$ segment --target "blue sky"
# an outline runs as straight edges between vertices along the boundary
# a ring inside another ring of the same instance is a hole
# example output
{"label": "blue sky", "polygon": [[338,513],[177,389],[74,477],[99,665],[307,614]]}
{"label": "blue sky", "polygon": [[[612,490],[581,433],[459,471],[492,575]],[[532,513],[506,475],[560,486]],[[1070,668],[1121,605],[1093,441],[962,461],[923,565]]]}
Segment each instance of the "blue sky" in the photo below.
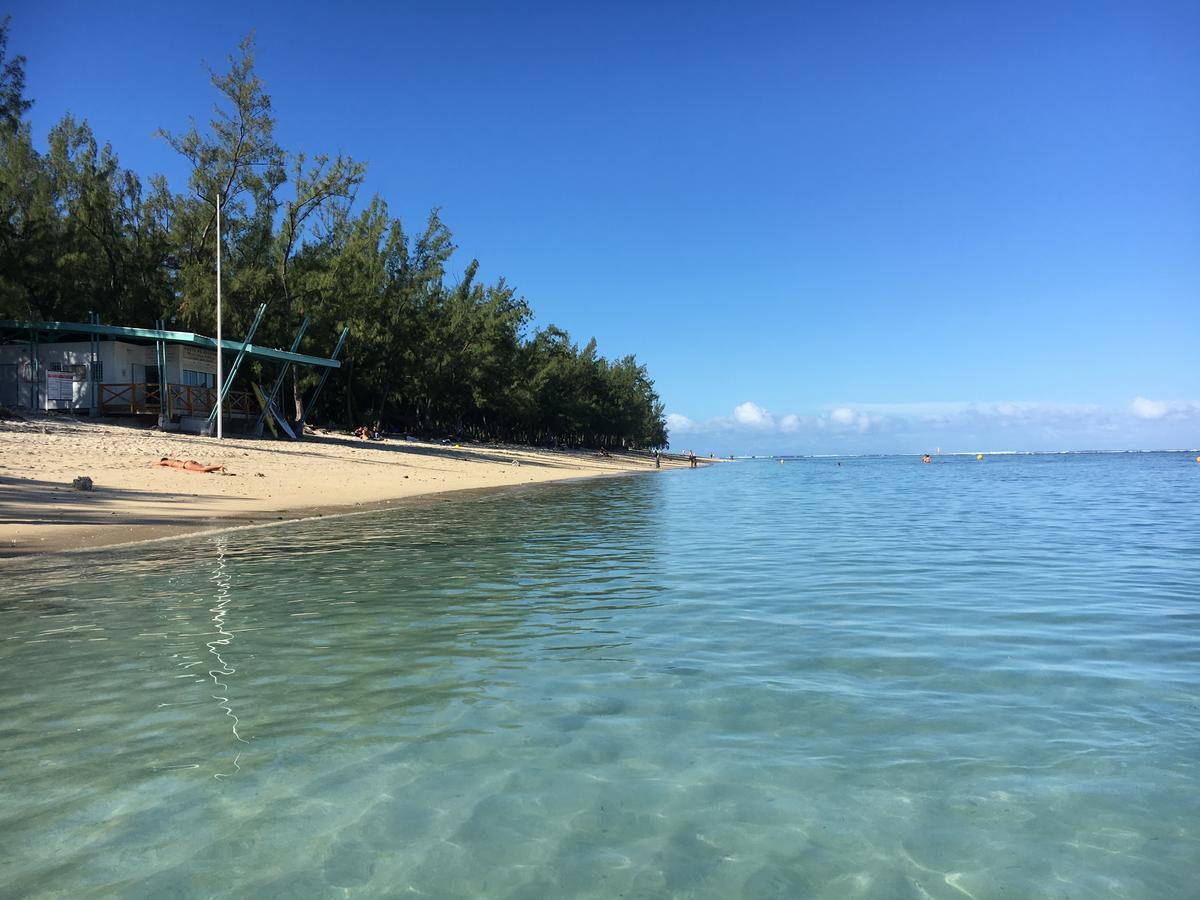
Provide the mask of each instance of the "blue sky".
{"label": "blue sky", "polygon": [[724,453],[1200,447],[1200,6],[1194,3],[460,4],[160,4],[16,3],[9,51],[25,54],[36,136],[68,110],[87,119],[129,167],[183,184],[187,173],[153,131],[205,120],[215,98],[201,61],[220,67],[248,30],[257,32],[258,69],[273,97],[281,142],[292,150],[348,152],[370,164],[365,193],[379,192],[412,229],[438,205],[461,247],[458,268],[478,256],[486,277],[505,276],[528,298],[542,324],[554,322],[613,357],[634,351],[648,365],[672,416],[672,446]]}

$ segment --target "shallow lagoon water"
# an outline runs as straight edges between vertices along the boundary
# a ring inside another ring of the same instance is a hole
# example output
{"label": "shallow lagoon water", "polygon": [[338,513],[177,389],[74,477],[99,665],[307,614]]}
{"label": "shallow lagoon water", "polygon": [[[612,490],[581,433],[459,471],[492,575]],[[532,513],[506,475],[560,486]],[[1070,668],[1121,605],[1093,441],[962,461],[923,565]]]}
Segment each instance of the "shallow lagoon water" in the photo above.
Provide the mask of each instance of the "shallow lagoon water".
{"label": "shallow lagoon water", "polygon": [[388,512],[236,532],[91,556],[11,563],[0,569],[0,893],[6,896],[849,897],[1190,897],[1200,878],[1200,467],[1185,453],[944,458],[927,467],[910,458],[757,461],[412,504]]}

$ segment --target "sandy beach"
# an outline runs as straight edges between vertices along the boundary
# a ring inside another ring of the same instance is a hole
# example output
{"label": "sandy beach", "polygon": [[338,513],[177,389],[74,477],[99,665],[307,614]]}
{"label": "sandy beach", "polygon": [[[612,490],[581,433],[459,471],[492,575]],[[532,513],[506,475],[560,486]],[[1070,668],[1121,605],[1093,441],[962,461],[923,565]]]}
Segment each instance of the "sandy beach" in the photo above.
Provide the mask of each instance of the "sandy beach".
{"label": "sandy beach", "polygon": [[[643,454],[615,454],[607,459],[593,452],[537,449],[490,445],[446,445],[396,439],[372,442],[334,433],[309,435],[299,443],[231,436],[219,443],[210,438],[72,418],[50,416],[0,422],[0,558],[109,546],[219,528],[346,512],[435,493],[654,471],[653,457]],[[163,456],[226,466],[226,474],[207,474],[153,466]],[[75,490],[71,484],[80,475],[93,479],[93,491]],[[663,469],[688,465],[685,460],[664,458]]]}

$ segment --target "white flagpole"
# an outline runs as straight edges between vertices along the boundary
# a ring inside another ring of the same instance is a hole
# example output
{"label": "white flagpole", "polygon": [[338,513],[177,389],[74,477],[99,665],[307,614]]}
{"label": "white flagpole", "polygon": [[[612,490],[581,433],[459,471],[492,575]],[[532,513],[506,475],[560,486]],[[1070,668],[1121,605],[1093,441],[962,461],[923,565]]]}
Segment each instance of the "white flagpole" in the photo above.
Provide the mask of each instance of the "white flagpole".
{"label": "white flagpole", "polygon": [[217,275],[216,297],[217,309],[217,331],[216,335],[217,345],[217,363],[216,388],[217,416],[216,420],[217,428],[216,436],[219,441],[223,438],[222,425],[221,393],[223,385],[222,334],[221,277],[222,236],[220,218],[220,191],[216,196],[217,201],[216,226],[217,239],[216,243],[217,249],[216,271]]}

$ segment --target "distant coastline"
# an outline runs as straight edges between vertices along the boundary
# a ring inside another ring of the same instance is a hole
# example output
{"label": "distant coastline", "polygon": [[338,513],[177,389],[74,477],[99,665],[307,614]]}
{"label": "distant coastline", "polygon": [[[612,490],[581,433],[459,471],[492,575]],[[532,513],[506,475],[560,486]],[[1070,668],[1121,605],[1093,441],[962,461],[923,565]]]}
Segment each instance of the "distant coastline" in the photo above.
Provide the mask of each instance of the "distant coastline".
{"label": "distant coastline", "polygon": [[[966,450],[944,451],[933,453],[933,457],[974,457],[981,454],[985,457],[994,456],[1028,456],[1145,454],[1160,453],[1176,453],[1191,454],[1200,453],[1200,448],[1165,448],[1161,449],[1080,450]],[[768,454],[736,455],[730,458],[739,460],[760,459],[872,459],[895,457],[922,457],[922,451],[913,452],[838,454]]]}

